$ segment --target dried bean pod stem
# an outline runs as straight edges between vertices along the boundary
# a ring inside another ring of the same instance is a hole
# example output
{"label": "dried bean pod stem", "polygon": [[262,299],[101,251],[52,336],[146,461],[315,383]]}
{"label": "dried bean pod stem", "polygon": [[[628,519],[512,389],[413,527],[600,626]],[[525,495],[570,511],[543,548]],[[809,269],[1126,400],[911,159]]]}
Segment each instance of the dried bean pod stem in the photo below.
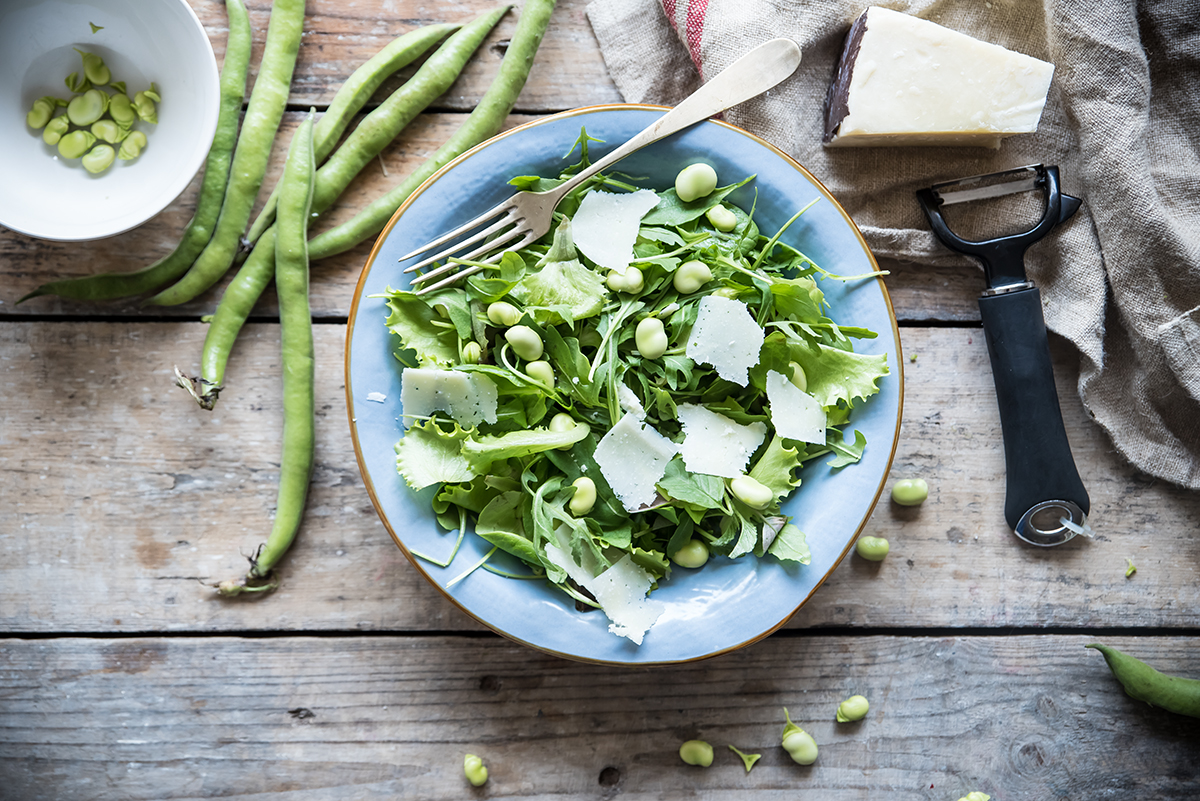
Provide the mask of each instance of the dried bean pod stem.
{"label": "dried bean pod stem", "polygon": [[283,439],[276,513],[269,537],[252,559],[250,571],[241,582],[225,582],[220,587],[224,594],[273,588],[278,583],[271,578],[272,570],[293,542],[302,521],[314,460],[315,425],[313,333],[309,300],[309,265],[307,255],[307,231],[315,170],[312,135],[315,110],[297,130],[290,147],[279,194],[275,265],[281,328],[281,360],[283,379]]}
{"label": "dried bean pod stem", "polygon": [[140,270],[124,273],[105,273],[44,284],[17,302],[41,295],[54,295],[79,300],[107,300],[132,296],[155,290],[183,275],[209,242],[223,203],[245,90],[252,43],[251,29],[247,12],[241,0],[226,0],[229,32],[220,80],[220,103],[216,132],[206,160],[204,175],[195,212],[175,250],[159,261]]}
{"label": "dried bean pod stem", "polygon": [[1200,718],[1200,680],[1185,678],[1162,673],[1143,662],[1114,648],[1096,643],[1084,646],[1101,652],[1113,674],[1122,685],[1129,696],[1174,713]]}
{"label": "dried bean pod stem", "polygon": [[148,300],[150,305],[177,305],[193,299],[218,281],[232,264],[265,174],[271,150],[287,101],[302,34],[305,6],[304,0],[275,0],[272,7],[264,51],[235,150],[222,206],[212,238],[184,276],[177,282]]}
{"label": "dried bean pod stem", "polygon": [[[458,23],[440,23],[421,27],[408,32],[396,38],[354,71],[342,85],[314,128],[314,162],[319,166],[327,159],[356,113],[366,104],[386,79],[418,58],[438,42],[461,27]],[[250,245],[256,242],[274,221],[279,190],[278,183],[262,209],[245,236]]]}
{"label": "dried bean pod stem", "polygon": [[[315,176],[312,212],[318,214],[332,205],[361,169],[379,154],[420,111],[449,88],[478,47],[510,7],[503,6],[479,17],[451,36],[422,66],[415,75],[358,125],[355,130]],[[227,362],[240,330],[276,271],[274,256],[276,236],[272,226],[266,228],[249,256],[225,291],[209,326],[202,352],[200,378],[179,381],[205,409],[213,409],[222,387]]]}
{"label": "dried bean pod stem", "polygon": [[372,203],[352,219],[315,237],[309,244],[310,258],[316,260],[346,251],[383,230],[401,204],[428,178],[456,157],[499,132],[524,86],[555,6],[555,0],[526,0],[515,30],[496,77],[476,107],[463,124],[439,150],[390,192]]}

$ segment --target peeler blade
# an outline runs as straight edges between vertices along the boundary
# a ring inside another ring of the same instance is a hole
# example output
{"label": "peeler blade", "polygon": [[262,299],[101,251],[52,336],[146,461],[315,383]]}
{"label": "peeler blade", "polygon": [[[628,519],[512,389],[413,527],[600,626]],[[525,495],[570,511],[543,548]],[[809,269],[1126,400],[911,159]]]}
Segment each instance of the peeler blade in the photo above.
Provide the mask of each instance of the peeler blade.
{"label": "peeler blade", "polygon": [[1004,196],[1037,189],[1044,171],[1044,164],[1035,164],[996,173],[984,174],[933,185],[930,189],[937,197],[943,206]]}

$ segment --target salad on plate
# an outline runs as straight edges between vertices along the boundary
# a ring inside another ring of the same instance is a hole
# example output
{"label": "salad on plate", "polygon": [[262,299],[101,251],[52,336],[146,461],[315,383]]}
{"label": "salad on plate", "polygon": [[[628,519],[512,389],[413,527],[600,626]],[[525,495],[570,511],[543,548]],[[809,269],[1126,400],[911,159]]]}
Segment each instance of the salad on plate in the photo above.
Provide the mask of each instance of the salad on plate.
{"label": "salad on plate", "polygon": [[[517,579],[547,580],[580,605],[604,610],[613,633],[640,644],[664,609],[651,592],[675,570],[701,570],[710,558],[764,558],[808,564],[806,536],[779,508],[798,487],[800,466],[822,458],[833,471],[858,462],[867,444],[861,432],[842,433],[856,406],[879,391],[878,381],[889,373],[885,354],[856,354],[853,341],[877,336],[873,331],[832,320],[819,281],[875,278],[876,273],[848,278],[829,274],[782,238],[808,205],[770,235],[758,230],[753,211],[729,200],[737,190],[752,198],[754,175],[723,186],[702,158],[681,168],[675,187],[652,190],[617,172],[596,174],[559,202],[554,229],[537,243],[504,256],[458,284],[426,295],[387,289],[388,326],[398,340],[405,433],[396,446],[396,469],[414,491],[436,486],[431,504],[441,526],[463,538],[469,527],[493,547],[520,560],[527,570],[519,574],[478,562],[454,581],[481,567]],[[589,137],[584,130],[567,157],[579,151],[579,161],[556,178],[520,176],[509,182],[527,192],[549,190],[588,164]]]}

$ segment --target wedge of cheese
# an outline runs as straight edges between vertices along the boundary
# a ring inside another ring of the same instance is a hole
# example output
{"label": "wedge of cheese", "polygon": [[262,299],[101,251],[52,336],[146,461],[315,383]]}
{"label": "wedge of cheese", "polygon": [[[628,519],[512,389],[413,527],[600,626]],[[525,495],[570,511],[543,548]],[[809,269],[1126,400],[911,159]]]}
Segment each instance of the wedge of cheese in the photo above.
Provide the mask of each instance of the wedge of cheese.
{"label": "wedge of cheese", "polygon": [[931,145],[999,147],[1001,139],[1014,134],[1032,132],[1037,128],[1054,71],[1053,64],[982,41],[919,18],[880,7],[870,7],[853,23],[826,99],[824,142],[830,146]]}

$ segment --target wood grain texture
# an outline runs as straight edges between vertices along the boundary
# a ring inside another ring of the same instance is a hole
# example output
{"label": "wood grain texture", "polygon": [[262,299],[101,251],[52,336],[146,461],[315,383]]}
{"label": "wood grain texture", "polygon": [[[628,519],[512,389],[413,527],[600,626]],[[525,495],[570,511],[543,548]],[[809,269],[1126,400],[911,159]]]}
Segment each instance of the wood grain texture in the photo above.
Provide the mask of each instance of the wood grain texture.
{"label": "wood grain texture", "polygon": [[[51,641],[0,641],[0,783],[9,799],[84,798],[95,801],[199,798],[317,800],[510,798],[533,799],[789,799],[946,801],[977,789],[1003,801],[1106,798],[1195,799],[1200,791],[1194,760],[1200,721],[1156,710],[1127,697],[1083,637],[836,638],[775,636],[738,653],[687,666],[635,671],[583,665],[543,656],[498,638],[432,637],[58,639]],[[1169,672],[1200,675],[1199,639],[1146,637],[1108,640]],[[820,743],[818,762],[798,767],[779,746],[784,707]],[[676,754],[681,741],[707,739],[717,750],[712,768],[687,767]],[[833,715],[839,701],[856,692],[869,698],[872,710],[859,724],[836,724]],[[461,765],[464,753],[480,754],[489,768],[489,783],[475,792],[465,783]],[[764,755],[749,774],[727,744]]]}
{"label": "wood grain texture", "polygon": [[[441,22],[466,22],[502,4],[494,0],[442,0],[432,3],[415,0],[307,0],[303,40],[293,77],[289,105],[326,107],[347,77],[393,39],[416,28]],[[609,76],[584,11],[588,0],[560,0],[518,103],[518,111],[533,113],[547,113],[595,103],[619,102],[621,98]],[[523,1],[517,1],[486,40],[454,86],[434,104],[436,108],[469,112],[491,83],[517,22]],[[228,30],[224,3],[213,0],[189,0],[212,40],[218,61],[222,62]],[[265,41],[271,5],[267,0],[247,0],[253,35],[249,89],[253,86]],[[419,61],[398,73],[379,89],[379,98],[392,90],[418,69]],[[559,69],[559,65],[571,65],[572,69]]]}
{"label": "wood grain texture", "polygon": [[[309,508],[298,542],[284,563],[284,587],[259,600],[220,601],[200,582],[235,576],[267,531],[275,500],[280,426],[277,325],[249,325],[233,354],[221,403],[213,414],[202,412],[171,381],[172,365],[194,370],[205,328],[198,323],[0,322],[0,472],[0,561],[7,567],[0,588],[0,628],[29,632],[231,631],[245,629],[431,631],[479,628],[423,582],[387,536],[362,485],[349,440],[342,373],[343,325],[316,326],[318,423],[317,465]],[[1020,545],[1003,523],[1004,470],[996,408],[984,342],[975,329],[903,329],[906,380],[905,417],[891,477],[925,476],[932,488],[929,502],[915,510],[881,502],[864,532],[889,538],[893,552],[881,565],[849,557],[789,625],[794,628],[847,625],[892,627],[1197,626],[1200,497],[1148,479],[1117,459],[1104,435],[1087,419],[1074,393],[1069,354],[1055,342],[1067,429],[1092,499],[1097,539],[1045,551]],[[1132,557],[1140,571],[1126,580],[1126,557]]]}

